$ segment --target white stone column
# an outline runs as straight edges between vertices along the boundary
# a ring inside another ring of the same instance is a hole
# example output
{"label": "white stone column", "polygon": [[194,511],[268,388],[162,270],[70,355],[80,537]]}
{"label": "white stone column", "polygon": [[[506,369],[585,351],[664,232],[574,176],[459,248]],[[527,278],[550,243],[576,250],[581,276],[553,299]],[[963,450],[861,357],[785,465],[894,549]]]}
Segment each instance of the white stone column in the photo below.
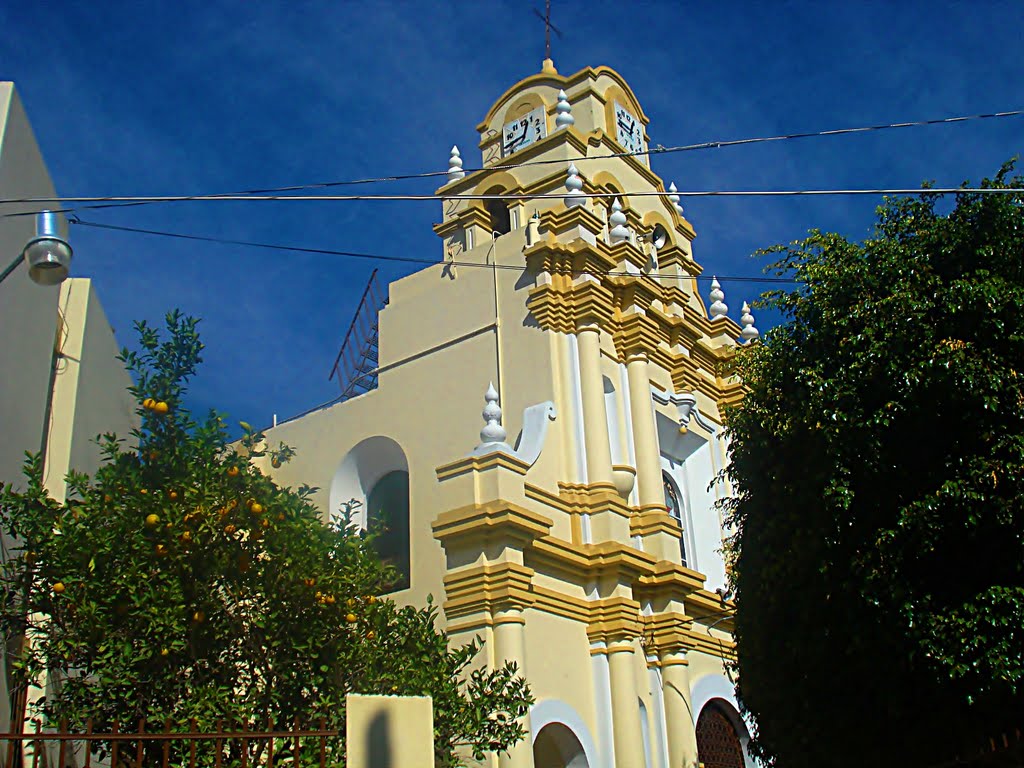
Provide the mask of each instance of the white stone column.
{"label": "white stone column", "polygon": [[[508,606],[493,612],[493,629],[495,666],[500,667],[507,661],[515,661],[520,675],[526,677],[525,640],[525,621],[519,606]],[[530,720],[528,713],[522,720],[527,736],[511,748],[509,752],[500,754],[498,760],[499,768],[533,768],[533,755]]]}
{"label": "white stone column", "polygon": [[645,768],[645,758],[634,668],[635,660],[633,647],[631,641],[623,639],[609,643],[607,652],[609,661],[612,704],[615,768]]}
{"label": "white stone column", "polygon": [[590,485],[603,484],[613,488],[611,451],[600,361],[600,330],[596,322],[579,325],[577,332],[578,351],[580,371],[581,393],[584,421],[584,434],[587,464],[588,481]]}
{"label": "white stone column", "polygon": [[697,763],[697,747],[695,729],[695,718],[692,709],[688,663],[685,650],[664,650],[660,655],[663,685],[664,710],[667,723],[669,762],[670,768],[693,768]]}
{"label": "white stone column", "polygon": [[643,507],[664,506],[665,500],[663,492],[659,448],[650,391],[650,384],[647,355],[643,352],[636,352],[627,357],[627,374],[629,382],[629,403],[636,461],[639,505]]}

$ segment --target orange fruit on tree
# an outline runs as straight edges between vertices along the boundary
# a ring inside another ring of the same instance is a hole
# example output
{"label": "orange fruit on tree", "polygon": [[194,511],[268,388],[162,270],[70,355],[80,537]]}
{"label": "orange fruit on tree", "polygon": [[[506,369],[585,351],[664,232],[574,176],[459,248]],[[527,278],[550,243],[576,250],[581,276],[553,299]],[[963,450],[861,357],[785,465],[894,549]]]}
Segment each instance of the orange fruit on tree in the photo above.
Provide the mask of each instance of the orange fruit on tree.
{"label": "orange fruit on tree", "polygon": [[169,405],[164,401],[159,401],[154,404],[152,408],[153,411],[161,416],[169,412]]}
{"label": "orange fruit on tree", "polygon": [[330,594],[325,596],[325,602],[328,604],[333,604],[337,601],[336,600],[335,596]]}
{"label": "orange fruit on tree", "polygon": [[157,544],[155,547],[155,552],[158,556],[163,557],[168,554],[168,548],[163,544]]}
{"label": "orange fruit on tree", "polygon": [[168,492],[168,497],[171,501],[175,501],[177,500],[179,496],[177,492],[173,490],[172,490]]}
{"label": "orange fruit on tree", "polygon": [[239,470],[237,466],[231,466],[227,469],[227,473],[229,477],[235,477],[239,475]]}
{"label": "orange fruit on tree", "polygon": [[56,594],[61,594],[65,592],[66,587],[62,582],[58,581],[52,585],[52,591]]}
{"label": "orange fruit on tree", "polygon": [[229,535],[234,533],[237,529],[236,525],[230,524],[225,526],[224,531]]}
{"label": "orange fruit on tree", "polygon": [[276,457],[275,457],[271,459],[271,463],[272,467],[276,469],[281,467],[281,460]]}
{"label": "orange fruit on tree", "polygon": [[190,543],[192,540],[192,535],[191,531],[185,530],[180,536],[180,540],[184,543]]}
{"label": "orange fruit on tree", "polygon": [[277,516],[277,520],[280,521],[284,521],[285,517],[284,513],[279,513]]}
{"label": "orange fruit on tree", "polygon": [[193,615],[193,621],[196,623],[202,623],[205,619],[205,615],[203,611],[197,610]]}
{"label": "orange fruit on tree", "polygon": [[346,616],[346,621],[349,623],[354,623],[358,620],[357,619],[356,615],[352,613],[348,613]]}
{"label": "orange fruit on tree", "polygon": [[163,648],[162,650],[161,648],[160,654],[162,657],[166,657],[169,655],[169,651],[167,648]]}
{"label": "orange fruit on tree", "polygon": [[375,639],[375,633],[373,630],[369,630],[365,635],[366,639],[371,640]]}
{"label": "orange fruit on tree", "polygon": [[377,601],[377,597],[372,595],[367,598],[367,602],[372,605],[376,603]]}
{"label": "orange fruit on tree", "polygon": [[252,502],[249,507],[251,512],[255,515],[259,515],[263,513],[264,509],[263,505],[257,502]]}
{"label": "orange fruit on tree", "polygon": [[305,585],[305,586],[310,587],[314,586],[316,582],[316,578],[305,578],[303,581]]}
{"label": "orange fruit on tree", "polygon": [[269,520],[268,520],[264,518],[260,522],[261,527],[266,528],[268,528],[270,524]]}
{"label": "orange fruit on tree", "polygon": [[146,516],[145,521],[145,525],[150,528],[155,528],[159,523],[159,516],[155,514],[151,514]]}
{"label": "orange fruit on tree", "polygon": [[152,409],[156,403],[154,399],[150,397],[146,397],[142,402],[142,406],[146,409]]}

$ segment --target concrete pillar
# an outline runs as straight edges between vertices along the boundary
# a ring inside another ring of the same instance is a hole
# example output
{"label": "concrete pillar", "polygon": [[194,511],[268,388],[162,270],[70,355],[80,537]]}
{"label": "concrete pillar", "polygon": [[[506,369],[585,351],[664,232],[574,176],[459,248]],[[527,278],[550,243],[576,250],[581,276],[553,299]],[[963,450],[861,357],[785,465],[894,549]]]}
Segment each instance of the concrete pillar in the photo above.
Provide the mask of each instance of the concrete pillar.
{"label": "concrete pillar", "polygon": [[669,768],[691,768],[696,765],[698,760],[695,727],[696,717],[692,710],[688,664],[685,652],[681,650],[665,651],[660,654],[663,685],[664,706],[667,725],[669,760]]}
{"label": "concrete pillar", "polygon": [[660,454],[651,400],[647,355],[642,352],[631,354],[627,360],[627,373],[629,385],[629,404],[632,426],[637,475],[638,499],[641,507],[664,506],[665,500],[663,491],[660,461]]}
{"label": "concrete pillar", "polygon": [[638,696],[635,683],[634,657],[633,646],[627,639],[610,643],[607,651],[609,662],[612,705],[615,768],[645,768],[645,754],[643,745]]}
{"label": "concrete pillar", "polygon": [[600,360],[600,329],[596,324],[588,323],[578,327],[577,336],[583,413],[587,471],[589,484],[606,484],[613,487],[611,452]]}
{"label": "concrete pillar", "polygon": [[[519,674],[525,677],[526,673],[525,654],[525,621],[519,607],[509,607],[496,611],[493,615],[494,658],[496,667],[502,666],[507,661],[514,661],[518,666]],[[523,724],[528,735],[508,752],[500,754],[497,761],[500,768],[533,768],[533,755],[530,722],[528,713],[523,719]]]}

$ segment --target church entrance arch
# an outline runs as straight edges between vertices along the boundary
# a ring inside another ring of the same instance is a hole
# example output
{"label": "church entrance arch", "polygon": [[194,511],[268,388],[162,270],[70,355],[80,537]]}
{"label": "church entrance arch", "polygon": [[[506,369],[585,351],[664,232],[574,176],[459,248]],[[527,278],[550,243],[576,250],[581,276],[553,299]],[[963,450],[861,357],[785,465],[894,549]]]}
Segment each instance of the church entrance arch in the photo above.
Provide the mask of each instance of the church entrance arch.
{"label": "church entrance arch", "polygon": [[549,723],[538,732],[533,745],[534,768],[590,768],[583,746],[572,730],[560,723]]}
{"label": "church entrance arch", "polygon": [[698,761],[704,764],[705,768],[745,768],[745,764],[742,745],[734,723],[732,707],[718,698],[707,703],[701,711],[696,724],[696,736],[698,755]]}

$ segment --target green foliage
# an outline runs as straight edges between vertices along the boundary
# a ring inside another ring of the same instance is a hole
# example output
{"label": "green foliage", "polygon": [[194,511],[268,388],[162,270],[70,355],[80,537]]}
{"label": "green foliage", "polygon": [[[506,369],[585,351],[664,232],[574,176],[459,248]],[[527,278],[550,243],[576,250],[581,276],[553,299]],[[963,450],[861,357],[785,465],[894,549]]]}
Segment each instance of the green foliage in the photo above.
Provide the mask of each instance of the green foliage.
{"label": "green foliage", "polygon": [[186,386],[200,361],[201,346],[194,321],[175,312],[167,316],[168,339],[139,323],[140,351],[121,353],[133,376],[141,426],[128,442],[107,434],[101,440],[105,461],[93,477],[71,474],[67,503],[57,503],[43,488],[38,456],[27,462],[28,488],[21,494],[8,485],[0,490],[0,525],[20,546],[3,567],[2,629],[8,641],[26,634],[31,642],[12,666],[20,685],[38,684],[46,673],[59,682],[38,705],[38,713],[51,723],[66,719],[73,728],[92,718],[95,731],[148,719],[213,729],[217,722],[286,724],[295,720],[342,729],[347,692],[433,696],[438,766],[454,764],[457,745],[477,755],[506,749],[525,735],[519,720],[533,699],[513,664],[493,671],[470,670],[479,645],[449,649],[446,636],[434,629],[437,608],[400,607],[381,597],[397,575],[374,554],[371,541],[346,521],[325,525],[310,498],[314,488],[281,488],[250,465],[248,456],[269,453],[276,466],[292,457],[290,448],[267,449],[263,435],[248,426],[237,450],[230,448],[223,420],[214,413],[197,422],[181,404]]}
{"label": "green foliage", "polygon": [[[804,241],[768,249],[780,274],[793,274],[802,284],[793,292],[768,294],[763,304],[781,311],[786,321],[738,357],[738,372],[749,389],[745,401],[730,413],[733,542],[740,696],[759,726],[757,745],[764,757],[785,766],[890,764],[928,766],[968,754],[1019,722],[1024,710],[1024,453],[1024,194],[956,194],[954,204],[926,191],[915,198],[887,199],[879,209],[875,235],[861,244],[815,230]],[[1009,163],[985,187],[1022,188]]]}

